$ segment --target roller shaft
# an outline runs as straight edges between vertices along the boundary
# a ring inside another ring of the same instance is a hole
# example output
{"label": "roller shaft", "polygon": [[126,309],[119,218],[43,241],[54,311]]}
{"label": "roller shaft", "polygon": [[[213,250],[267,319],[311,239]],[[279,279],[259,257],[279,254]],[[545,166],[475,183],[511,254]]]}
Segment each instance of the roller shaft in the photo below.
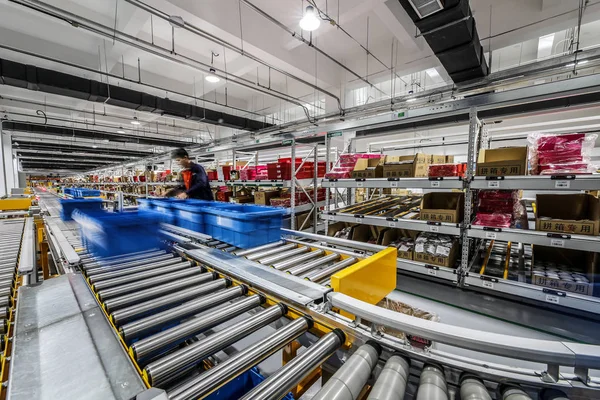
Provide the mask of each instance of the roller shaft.
{"label": "roller shaft", "polygon": [[297,247],[296,245],[292,243],[293,244],[287,244],[259,252],[248,255],[246,258],[253,261],[275,254],[281,253],[281,252],[293,249]]}
{"label": "roller shaft", "polygon": [[278,262],[300,254],[308,252],[310,249],[304,246],[300,246],[291,250],[283,252],[267,257],[259,259],[258,262],[264,265],[270,266]]}
{"label": "roller shaft", "polygon": [[101,258],[94,261],[88,263],[84,263],[84,269],[86,270],[97,267],[106,267],[114,265],[123,264],[128,262],[132,262],[138,260],[145,260],[157,256],[166,254],[166,251],[162,250],[153,252],[145,253],[135,253],[131,255],[125,255],[121,258],[115,258],[105,259]]}
{"label": "roller shaft", "polygon": [[233,254],[241,257],[246,256],[250,254],[275,247],[276,247],[285,243],[284,241],[279,241],[277,242],[271,243],[264,245],[248,249],[236,251]]}
{"label": "roller shaft", "polygon": [[200,268],[193,266],[191,261],[188,261],[152,269],[132,274],[121,276],[111,279],[107,279],[93,284],[93,288],[97,291],[126,284],[128,283],[135,282],[157,276],[162,276],[174,272],[191,268],[200,270]]}
{"label": "roller shaft", "polygon": [[315,251],[311,251],[305,254],[282,261],[278,263],[272,265],[274,269],[281,270],[285,270],[297,265],[305,262],[314,258],[319,257],[325,254],[323,250],[317,250]]}
{"label": "roller shaft", "polygon": [[120,332],[123,338],[127,341],[159,330],[164,325],[172,321],[178,321],[190,316],[196,314],[234,299],[243,295],[247,289],[243,286],[236,286],[213,294],[185,302],[177,306],[132,322],[127,323],[120,328]]}
{"label": "roller shaft", "polygon": [[197,377],[175,388],[168,393],[170,400],[183,400],[203,398],[216,390],[232,379],[246,371],[259,363],[282,348],[310,328],[311,322],[307,319],[302,317],[292,321],[285,326],[279,329],[273,334],[236,354]]}
{"label": "roller shaft", "polygon": [[315,282],[322,280],[327,278],[336,272],[349,266],[357,262],[357,259],[352,257],[338,262],[332,265],[319,270],[314,271],[305,276],[305,279]]}
{"label": "roller shaft", "polygon": [[373,369],[377,363],[381,350],[381,346],[370,344],[365,344],[359,348],[325,384],[311,400],[357,400]]}
{"label": "roller shaft", "polygon": [[427,364],[423,369],[421,373],[419,385],[416,400],[448,400],[448,393],[446,381],[443,372],[438,368]]}
{"label": "roller shaft", "polygon": [[[160,284],[174,281],[195,275],[199,275],[203,274],[201,268],[197,267],[193,267],[174,272],[169,274],[141,280],[131,283],[101,290],[97,292],[99,299],[102,301],[122,295],[134,292],[143,289],[155,286]],[[205,273],[206,281],[212,280],[213,274],[209,273]]]}
{"label": "roller shaft", "polygon": [[10,304],[11,303],[10,296],[6,295],[4,296],[0,296],[0,306],[3,307],[8,307]]}
{"label": "roller shaft", "polygon": [[156,285],[147,289],[136,291],[138,292],[115,297],[104,301],[104,305],[109,312],[113,312],[118,309],[149,299],[154,299],[159,296],[175,292],[187,287],[203,284],[217,278],[217,275],[213,273],[208,273],[204,274],[200,274],[179,280]]}
{"label": "roller shaft", "polygon": [[203,314],[179,325],[134,343],[131,347],[135,355],[138,360],[157,352],[161,349],[178,343],[193,335],[201,333],[242,313],[257,307],[263,302],[264,298],[259,295],[253,295],[245,298],[234,303]]}
{"label": "roller shaft", "polygon": [[367,399],[368,400],[389,400],[404,399],[410,368],[408,361],[404,358],[398,355],[394,355],[389,358],[380,374]]}
{"label": "roller shaft", "polygon": [[117,259],[121,259],[141,255],[155,254],[153,253],[161,252],[165,253],[165,251],[157,249],[150,249],[152,250],[147,250],[136,252],[106,257],[98,257],[91,254],[89,254],[86,256],[88,260],[101,261],[99,260],[105,261],[103,260],[108,261]]}
{"label": "roller shaft", "polygon": [[189,366],[197,363],[219,351],[253,332],[258,330],[283,316],[286,311],[284,306],[278,305],[266,309],[260,312],[240,323],[224,329],[186,347],[181,349],[147,365],[145,371],[152,386],[159,386],[169,380],[186,371]]}
{"label": "roller shaft", "polygon": [[304,274],[316,268],[330,263],[339,260],[340,256],[341,255],[333,253],[313,261],[300,265],[290,268],[287,272],[291,274],[296,276]]}
{"label": "roller shaft", "polygon": [[307,376],[311,372],[333,354],[345,341],[345,335],[341,330],[337,329],[320,338],[316,343],[311,346],[304,352],[298,355],[293,359],[244,396],[241,400],[279,400],[287,394],[295,386]]}
{"label": "roller shaft", "polygon": [[533,400],[530,396],[526,394],[526,392],[519,388],[515,387],[510,387],[503,391],[502,396],[502,400]]}
{"label": "roller shaft", "polygon": [[491,397],[488,392],[483,382],[478,379],[474,378],[467,378],[462,380],[460,390],[460,395],[461,400],[491,400]]}
{"label": "roller shaft", "polygon": [[93,268],[86,269],[86,276],[90,277],[90,278],[112,272],[116,272],[120,270],[128,270],[132,268],[130,267],[135,267],[147,265],[154,264],[167,261],[174,260],[174,262],[181,261],[181,258],[177,258],[172,254],[167,254],[159,256],[140,260],[133,261],[126,263],[107,266],[101,266]]}
{"label": "roller shaft", "polygon": [[116,311],[111,314],[111,318],[115,325],[120,326],[127,322],[141,317],[149,312],[173,305],[179,304],[190,299],[208,294],[227,287],[230,283],[225,279],[217,279],[217,280],[198,286],[191,287],[172,294],[170,294],[124,308]]}

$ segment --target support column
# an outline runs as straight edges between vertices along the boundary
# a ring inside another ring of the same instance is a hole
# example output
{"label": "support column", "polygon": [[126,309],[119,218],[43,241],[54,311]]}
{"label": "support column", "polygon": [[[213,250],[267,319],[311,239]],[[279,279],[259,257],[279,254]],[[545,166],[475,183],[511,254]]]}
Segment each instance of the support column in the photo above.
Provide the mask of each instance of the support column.
{"label": "support column", "polygon": [[2,125],[0,122],[0,196],[2,196],[10,194],[12,188],[18,187],[18,172],[16,166],[16,160],[13,160],[11,134],[5,134],[2,130]]}

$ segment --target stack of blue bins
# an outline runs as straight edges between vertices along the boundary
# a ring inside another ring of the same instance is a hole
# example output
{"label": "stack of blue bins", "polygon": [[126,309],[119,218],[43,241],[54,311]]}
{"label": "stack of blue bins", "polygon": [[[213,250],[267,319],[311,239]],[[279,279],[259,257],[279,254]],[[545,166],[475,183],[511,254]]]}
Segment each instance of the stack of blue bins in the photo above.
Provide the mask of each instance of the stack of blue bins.
{"label": "stack of blue bins", "polygon": [[60,202],[62,207],[61,211],[60,216],[63,221],[68,221],[72,220],[72,215],[75,210],[81,210],[85,212],[100,212],[102,208],[102,199],[79,199],[75,198],[73,199],[61,199]]}

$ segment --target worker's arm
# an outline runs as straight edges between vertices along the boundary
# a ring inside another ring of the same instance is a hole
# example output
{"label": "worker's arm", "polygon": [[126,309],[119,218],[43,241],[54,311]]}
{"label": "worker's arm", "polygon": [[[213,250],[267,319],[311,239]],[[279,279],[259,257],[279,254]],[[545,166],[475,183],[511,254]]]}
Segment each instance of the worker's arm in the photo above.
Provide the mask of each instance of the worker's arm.
{"label": "worker's arm", "polygon": [[192,173],[195,173],[194,179],[192,180],[192,184],[190,188],[185,192],[188,196],[191,194],[198,192],[201,188],[208,187],[209,183],[207,175],[203,167],[197,164],[195,164],[192,169]]}
{"label": "worker's arm", "polygon": [[182,176],[180,172],[178,175],[178,179],[177,181],[178,185],[170,190],[165,194],[165,197],[175,197],[182,193],[186,191],[185,184]]}

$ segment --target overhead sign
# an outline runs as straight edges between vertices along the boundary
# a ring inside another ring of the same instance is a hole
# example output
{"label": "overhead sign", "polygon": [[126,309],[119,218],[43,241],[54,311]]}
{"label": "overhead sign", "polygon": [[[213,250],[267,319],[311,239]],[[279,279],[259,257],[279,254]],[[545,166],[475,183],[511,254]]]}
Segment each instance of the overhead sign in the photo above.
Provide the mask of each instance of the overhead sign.
{"label": "overhead sign", "polygon": [[332,131],[334,132],[329,132],[327,133],[327,137],[330,138],[341,136],[342,136],[343,132],[341,131]]}

